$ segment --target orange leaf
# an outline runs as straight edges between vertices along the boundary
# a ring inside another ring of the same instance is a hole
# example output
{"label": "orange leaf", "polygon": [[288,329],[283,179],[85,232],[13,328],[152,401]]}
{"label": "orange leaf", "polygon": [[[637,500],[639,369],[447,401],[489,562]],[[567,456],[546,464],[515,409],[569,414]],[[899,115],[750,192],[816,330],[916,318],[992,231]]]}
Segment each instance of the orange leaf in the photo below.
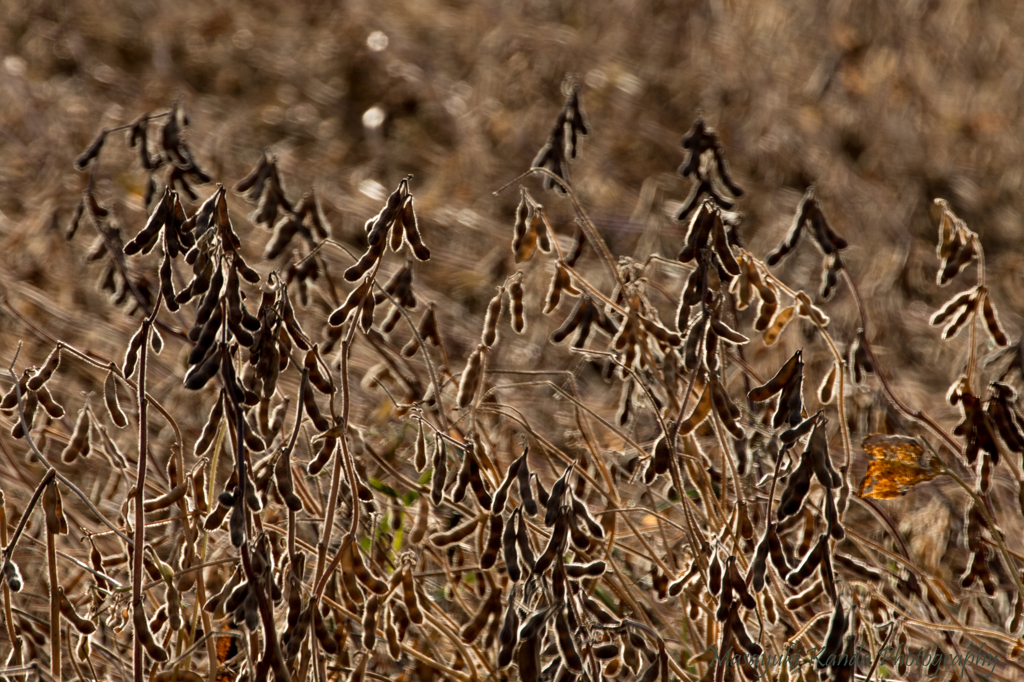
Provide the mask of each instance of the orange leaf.
{"label": "orange leaf", "polygon": [[[904,436],[893,436],[881,434],[874,434],[864,438],[862,445],[864,451],[872,457],[859,490],[859,496],[880,499],[890,499],[904,495],[918,483],[934,479],[940,473],[937,461],[924,455],[924,451],[916,439]],[[864,492],[870,487],[870,492]]]}

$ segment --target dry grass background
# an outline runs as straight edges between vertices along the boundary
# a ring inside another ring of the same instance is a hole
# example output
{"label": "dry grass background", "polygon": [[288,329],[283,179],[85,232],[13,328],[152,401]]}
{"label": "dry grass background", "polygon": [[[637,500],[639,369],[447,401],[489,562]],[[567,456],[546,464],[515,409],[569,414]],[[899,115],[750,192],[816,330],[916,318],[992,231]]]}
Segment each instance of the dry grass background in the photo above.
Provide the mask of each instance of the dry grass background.
{"label": "dry grass background", "polygon": [[[936,286],[934,197],[945,197],[984,243],[989,283],[1010,335],[1022,330],[1024,158],[1024,10],[1010,1],[793,2],[438,2],[255,2],[7,2],[0,5],[0,294],[22,317],[0,308],[0,363],[9,363],[20,340],[26,342],[18,368],[42,362],[56,337],[105,357],[119,358],[134,325],[94,287],[97,268],[82,261],[85,236],[66,243],[62,231],[88,178],[72,170],[71,163],[101,127],[119,125],[182,98],[193,121],[187,138],[205,170],[229,187],[249,171],[265,146],[277,156],[292,199],[314,186],[336,238],[360,249],[361,226],[403,176],[411,172],[423,236],[436,255],[416,272],[418,291],[440,304],[453,364],[460,366],[475,345],[484,306],[514,267],[508,247],[517,192],[491,193],[529,167],[563,101],[562,79],[575,73],[592,130],[570,172],[580,197],[614,254],[675,256],[685,229],[671,219],[691,184],[674,175],[682,156],[678,141],[699,113],[720,133],[734,176],[747,193],[741,200],[743,240],[754,254],[766,254],[785,233],[803,191],[813,183],[834,227],[852,244],[844,257],[868,305],[869,336],[899,394],[952,429],[958,415],[942,398],[967,358],[965,336],[943,344],[927,318],[950,293]],[[97,192],[130,236],[143,225],[144,173],[119,140],[110,140],[95,172]],[[509,367],[565,366],[566,351],[544,341],[560,320],[535,317],[524,339],[503,330],[499,363]],[[918,493],[891,505],[922,558],[935,550],[931,540],[915,540],[924,521],[964,506]],[[851,395],[858,436],[885,427],[907,432],[915,428],[885,407],[873,379]],[[9,506],[23,504],[36,479],[22,446],[4,434],[0,468]],[[372,388],[355,390],[356,421],[392,434],[385,395]],[[818,255],[804,248],[777,270],[783,280],[814,289],[820,276]],[[69,362],[60,397],[71,413],[97,385],[94,374]],[[247,225],[248,202],[229,192],[233,219],[256,268],[267,234]],[[860,322],[844,289],[827,307],[836,339],[848,343]],[[169,404],[192,441],[209,407],[167,389]],[[775,367],[811,337],[792,329],[777,347],[751,351],[750,364]],[[181,375],[184,348],[171,343],[174,352],[154,359],[152,385],[163,391]],[[531,185],[563,236],[570,235],[573,215],[568,203]],[[529,308],[538,309],[551,270],[548,265],[525,264]],[[615,398],[595,376],[585,375],[586,399],[612,409]],[[817,379],[828,369],[824,353],[809,355],[808,374]],[[570,429],[571,414],[552,409],[547,427]],[[357,376],[377,360],[364,348],[354,353]],[[310,318],[323,322],[332,305],[315,300]],[[662,280],[674,296],[683,281],[670,269]],[[367,111],[383,113],[382,126],[366,126]],[[327,259],[339,271],[350,263],[334,251]],[[1017,487],[1001,468],[1003,493]],[[925,562],[941,572],[943,551]],[[674,303],[662,297],[663,320]]]}

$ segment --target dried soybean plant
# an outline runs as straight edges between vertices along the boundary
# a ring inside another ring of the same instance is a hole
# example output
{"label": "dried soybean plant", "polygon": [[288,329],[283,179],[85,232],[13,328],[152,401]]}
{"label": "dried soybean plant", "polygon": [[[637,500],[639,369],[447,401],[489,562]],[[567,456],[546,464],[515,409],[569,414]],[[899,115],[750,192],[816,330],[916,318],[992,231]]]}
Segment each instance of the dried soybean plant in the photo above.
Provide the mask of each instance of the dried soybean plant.
{"label": "dried soybean plant", "polygon": [[[270,151],[233,188],[256,205],[247,222],[272,231],[264,244],[229,208],[229,191],[219,184],[204,200],[187,182],[209,182],[183,139],[182,105],[124,126],[146,172],[148,218],[126,243],[112,211],[100,205],[93,182],[107,130],[75,163],[91,175],[68,237],[87,216],[99,237],[88,258],[108,262],[100,283],[139,325],[119,358],[107,358],[58,338],[43,366],[14,371],[0,405],[10,432],[3,449],[32,455],[18,472],[36,491],[17,515],[1,500],[7,679],[38,670],[53,678],[186,680],[399,679],[643,680],[832,679],[962,674],[952,665],[923,666],[915,652],[999,657],[991,671],[1001,679],[1018,678],[1024,592],[1014,546],[1024,488],[1015,454],[1024,454],[1016,385],[1024,380],[1022,342],[1009,343],[985,280],[982,241],[939,199],[939,285],[946,285],[976,262],[978,284],[957,294],[931,317],[945,340],[968,328],[968,359],[947,397],[963,418],[951,427],[905,404],[872,345],[866,310],[843,252],[852,247],[829,223],[826,204],[809,188],[781,245],[762,259],[745,246],[741,187],[731,178],[719,134],[699,118],[685,137],[680,175],[693,183],[678,215],[677,252],[617,259],[588,215],[567,171],[581,136],[592,133],[574,82],[547,141],[520,182],[540,178],[542,195],[523,187],[510,223],[513,270],[485,305],[479,339],[458,339],[444,294],[414,284],[414,273],[432,264],[408,176],[400,181],[353,246],[335,239],[314,192],[291,201]],[[939,491],[963,490],[955,542],[943,550],[952,571],[925,566],[909,545],[887,500],[918,496],[927,481]],[[779,266],[805,233],[823,254],[822,279],[813,295],[780,277]],[[900,414],[907,433],[872,433],[861,428],[854,391],[868,392]],[[52,392],[71,371],[85,375],[103,399],[57,402]],[[47,599],[27,591],[24,569],[37,542],[47,554]],[[541,367],[516,366],[510,347],[551,343]],[[858,327],[837,330],[827,306],[856,304]],[[569,232],[550,217],[541,200],[566,203],[577,219]],[[76,486],[76,466],[103,461],[91,491]],[[1002,354],[979,361],[979,324]],[[389,401],[384,420],[370,418],[379,388]],[[150,125],[162,119],[157,156],[150,154]],[[359,380],[352,353],[377,363]],[[528,289],[537,271],[552,278],[546,292]],[[156,362],[173,379],[150,391]],[[161,166],[169,170],[162,192],[152,178]],[[1008,503],[1003,470],[1017,482]],[[24,530],[44,527],[45,543]]]}

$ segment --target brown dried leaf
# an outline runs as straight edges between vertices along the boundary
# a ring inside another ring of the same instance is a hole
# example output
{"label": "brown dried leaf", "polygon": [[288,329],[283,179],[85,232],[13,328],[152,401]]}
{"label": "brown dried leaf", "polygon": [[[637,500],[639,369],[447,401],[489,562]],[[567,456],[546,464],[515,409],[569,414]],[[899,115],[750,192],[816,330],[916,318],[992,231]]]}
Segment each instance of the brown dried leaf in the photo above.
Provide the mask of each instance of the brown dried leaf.
{"label": "brown dried leaf", "polygon": [[[859,491],[860,496],[877,499],[891,499],[904,495],[918,483],[934,479],[940,472],[938,462],[930,457],[926,457],[922,448],[916,439],[904,436],[893,436],[881,434],[874,434],[863,438],[862,447],[872,458]],[[864,492],[870,487],[870,492]]]}

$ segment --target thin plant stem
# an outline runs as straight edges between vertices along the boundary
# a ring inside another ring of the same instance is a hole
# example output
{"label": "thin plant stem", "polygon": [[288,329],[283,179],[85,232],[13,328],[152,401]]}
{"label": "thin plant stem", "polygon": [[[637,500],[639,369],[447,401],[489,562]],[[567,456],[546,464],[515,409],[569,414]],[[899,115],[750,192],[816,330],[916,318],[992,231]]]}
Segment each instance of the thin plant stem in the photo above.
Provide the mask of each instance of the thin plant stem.
{"label": "thin plant stem", "polygon": [[[143,339],[140,351],[138,390],[139,412],[139,430],[138,443],[139,447],[138,470],[136,482],[134,544],[132,577],[133,581],[132,606],[135,612],[143,609],[142,593],[145,538],[145,523],[143,499],[148,466],[148,401],[145,392],[147,369],[150,323],[148,319],[143,322]],[[133,628],[133,682],[143,682],[145,675],[142,635]]]}
{"label": "thin plant stem", "polygon": [[51,675],[56,682],[62,682],[62,666],[60,624],[60,603],[59,586],[57,570],[56,545],[56,534],[47,529],[46,536],[46,548],[49,589],[50,611],[50,639],[51,661],[50,667]]}

